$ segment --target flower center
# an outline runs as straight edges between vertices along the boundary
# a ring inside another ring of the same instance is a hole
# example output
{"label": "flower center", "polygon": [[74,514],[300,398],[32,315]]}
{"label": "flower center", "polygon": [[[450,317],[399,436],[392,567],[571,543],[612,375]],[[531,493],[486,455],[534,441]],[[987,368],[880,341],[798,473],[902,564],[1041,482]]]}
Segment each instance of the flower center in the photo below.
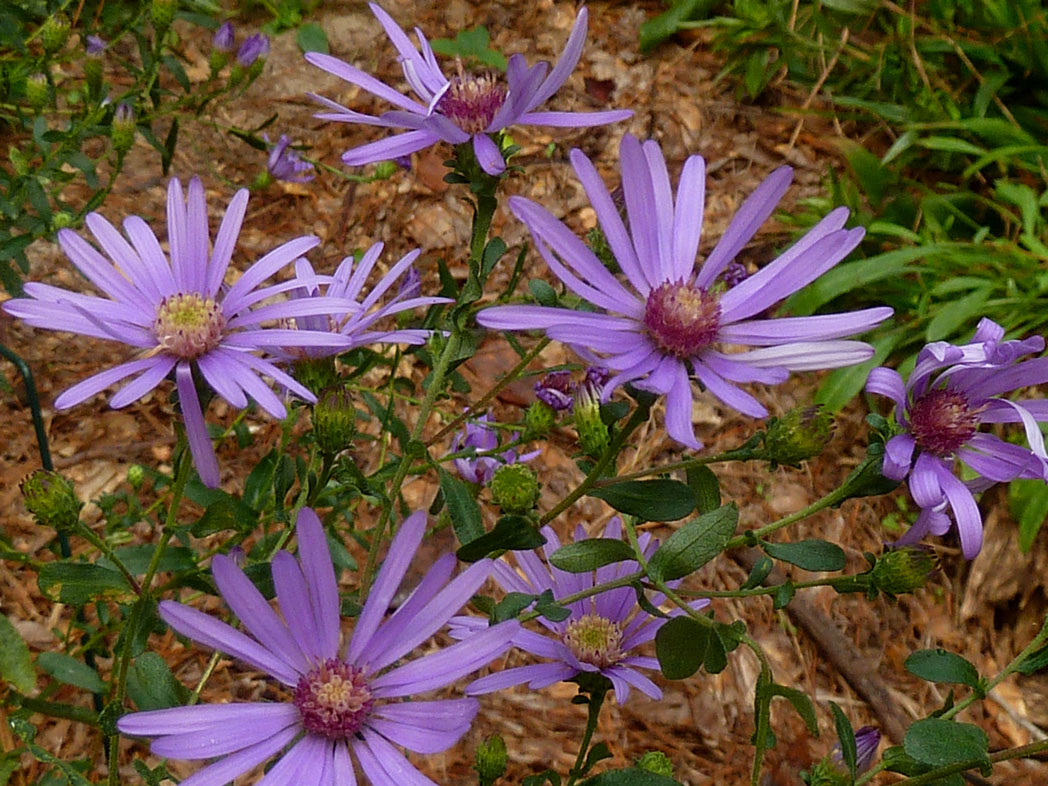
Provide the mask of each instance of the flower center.
{"label": "flower center", "polygon": [[618,662],[622,656],[621,648],[623,629],[622,625],[597,614],[587,614],[570,622],[565,629],[562,640],[571,650],[578,660],[600,668],[605,668]]}
{"label": "flower center", "polygon": [[301,715],[304,728],[309,732],[334,740],[348,739],[358,732],[367,718],[373,705],[372,694],[361,670],[336,658],[332,658],[325,661],[302,677],[297,684],[293,700]]}
{"label": "flower center", "polygon": [[471,134],[476,134],[484,132],[506,100],[507,90],[495,75],[488,73],[476,75],[465,74],[460,60],[458,64],[458,74],[450,80],[450,84],[436,106],[437,111],[449,119],[465,132]]}
{"label": "flower center", "polygon": [[909,412],[910,430],[918,446],[923,450],[942,456],[950,455],[969,440],[977,430],[977,410],[972,408],[966,396],[959,392],[947,388],[933,390],[918,398],[912,405]]}
{"label": "flower center", "polygon": [[162,301],[153,324],[153,332],[161,349],[179,357],[191,360],[212,350],[220,343],[226,324],[220,305],[214,300],[195,293],[171,295]]}
{"label": "flower center", "polygon": [[674,283],[667,282],[651,290],[645,308],[644,323],[652,340],[661,350],[681,358],[689,358],[697,355],[715,340],[720,324],[721,308],[716,297],[705,290],[679,281]]}

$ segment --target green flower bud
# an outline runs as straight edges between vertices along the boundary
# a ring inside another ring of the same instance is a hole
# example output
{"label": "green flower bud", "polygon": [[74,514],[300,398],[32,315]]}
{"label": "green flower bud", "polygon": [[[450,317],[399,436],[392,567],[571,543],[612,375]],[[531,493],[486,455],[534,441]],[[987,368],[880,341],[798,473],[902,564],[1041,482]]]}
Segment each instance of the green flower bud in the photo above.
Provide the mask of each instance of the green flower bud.
{"label": "green flower bud", "polygon": [[638,768],[671,778],[673,774],[673,765],[669,758],[663,753],[659,751],[648,751],[643,754],[635,763]]}
{"label": "green flower bud", "polygon": [[767,457],[774,463],[794,466],[807,459],[820,455],[831,439],[834,427],[833,415],[821,405],[793,408],[783,418],[773,418],[769,424],[766,439]]}
{"label": "green flower bud", "polygon": [[68,531],[76,525],[83,504],[78,500],[72,483],[59,473],[40,469],[31,474],[20,486],[26,507],[40,525],[51,527],[59,531]]}
{"label": "green flower bud", "polygon": [[489,485],[494,502],[506,512],[522,514],[531,510],[537,501],[540,493],[540,485],[534,472],[524,464],[517,463],[500,466],[495,472]]}
{"label": "green flower bud", "polygon": [[601,388],[587,383],[580,384],[575,393],[573,408],[574,422],[578,435],[580,446],[586,454],[594,458],[600,457],[610,444],[610,436],[608,428],[601,418],[599,397]]}
{"label": "green flower bud", "polygon": [[314,435],[318,446],[324,454],[333,455],[341,452],[349,447],[356,433],[356,412],[351,395],[345,388],[340,389],[329,389],[323,394],[313,410],[313,425]]}
{"label": "green flower bud", "polygon": [[525,438],[528,439],[546,434],[557,421],[557,412],[547,404],[541,401],[535,401],[529,407],[525,415]]}
{"label": "green flower bud", "polygon": [[128,102],[121,102],[115,110],[111,127],[111,141],[115,150],[121,155],[125,154],[134,143],[136,130],[134,110]]}
{"label": "green flower bud", "polygon": [[507,749],[504,740],[497,734],[489,737],[475,749],[474,769],[478,774],[481,786],[491,786],[497,780],[505,774],[507,766]]}
{"label": "green flower bud", "polygon": [[938,568],[938,561],[934,553],[927,549],[915,546],[908,546],[886,552],[876,563],[870,572],[872,586],[889,596],[910,593],[923,586],[930,577]]}
{"label": "green flower bud", "polygon": [[27,77],[25,89],[27,103],[37,113],[50,103],[50,87],[46,75],[42,73],[37,73]]}
{"label": "green flower bud", "polygon": [[70,31],[70,24],[68,19],[64,14],[58,13],[48,18],[40,29],[40,38],[46,52],[52,53],[60,49],[68,39]]}
{"label": "green flower bud", "polygon": [[318,396],[326,389],[336,386],[340,381],[335,366],[335,362],[332,356],[315,358],[311,357],[304,357],[294,362],[294,378]]}
{"label": "green flower bud", "polygon": [[170,26],[174,19],[175,14],[178,8],[178,4],[177,0],[153,0],[150,11],[153,24],[156,30],[161,33],[167,30]]}
{"label": "green flower bud", "polygon": [[401,167],[394,161],[382,161],[376,164],[372,172],[371,179],[376,181],[381,180],[385,180],[393,176]]}
{"label": "green flower bud", "polygon": [[55,230],[69,227],[74,223],[75,217],[67,211],[61,210],[52,215],[52,225]]}
{"label": "green flower bud", "polygon": [[848,786],[851,780],[847,772],[843,771],[832,762],[829,756],[814,764],[810,772],[801,772],[801,778],[809,786]]}
{"label": "green flower bud", "polygon": [[127,475],[127,480],[134,490],[138,491],[141,487],[145,477],[145,468],[139,464],[133,464],[128,468]]}

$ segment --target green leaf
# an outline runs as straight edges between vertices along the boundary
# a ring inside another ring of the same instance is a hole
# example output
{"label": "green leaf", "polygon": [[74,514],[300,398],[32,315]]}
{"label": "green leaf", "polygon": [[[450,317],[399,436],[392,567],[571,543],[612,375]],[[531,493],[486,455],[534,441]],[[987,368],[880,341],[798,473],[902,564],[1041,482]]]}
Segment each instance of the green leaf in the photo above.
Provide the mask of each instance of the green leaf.
{"label": "green leaf", "polygon": [[493,616],[493,622],[499,622],[514,618],[530,605],[536,601],[537,596],[529,594],[516,592],[509,592],[505,598],[494,607]]}
{"label": "green leaf", "polygon": [[682,23],[690,20],[708,17],[713,7],[713,0],[676,0],[671,4],[671,8],[658,16],[644,22],[640,28],[639,39],[640,51],[646,54],[679,30]]}
{"label": "green leaf", "polygon": [[634,559],[634,553],[630,545],[621,540],[612,538],[595,538],[573,542],[561,547],[550,556],[549,562],[560,569],[573,573],[586,573],[606,565]]}
{"label": "green leaf", "polygon": [[479,506],[465,483],[441,468],[438,472],[440,488],[452,522],[455,533],[461,545],[465,545],[482,537],[485,533]]}
{"label": "green leaf", "polygon": [[164,659],[155,652],[145,652],[135,659],[128,672],[127,687],[128,694],[140,711],[147,711],[182,706],[188,698],[189,692],[174,676]]}
{"label": "green leaf", "polygon": [[705,625],[687,616],[677,616],[662,625],[656,635],[656,653],[663,675],[669,679],[684,679],[694,674],[701,667],[705,666],[707,673],[714,674],[723,671],[727,664],[727,652],[737,646],[737,641],[727,645],[714,627]]}
{"label": "green leaf", "polygon": [[586,780],[579,782],[579,786],[682,786],[679,782],[670,777],[639,768],[633,767],[626,769],[607,771]]}
{"label": "green leaf", "polygon": [[483,26],[479,26],[470,30],[464,30],[459,32],[454,40],[444,39],[433,39],[430,43],[433,50],[439,54],[466,59],[473,58],[483,64],[502,71],[506,71],[507,61],[503,53],[489,47],[490,36],[488,30]]}
{"label": "green leaf", "polygon": [[766,556],[761,555],[755,562],[746,581],[740,587],[741,591],[755,588],[761,585],[771,572],[774,567],[774,562]]}
{"label": "green leaf", "polygon": [[59,681],[71,685],[79,687],[92,693],[101,694],[105,692],[105,685],[95,670],[83,662],[66,654],[57,652],[43,652],[37,658],[36,663],[39,668]]}
{"label": "green leaf", "polygon": [[499,518],[493,530],[461,546],[456,553],[459,559],[466,562],[475,562],[486,557],[493,552],[509,550],[529,550],[545,545],[546,539],[526,517],[510,515]]}
{"label": "green leaf", "polygon": [[7,616],[0,615],[0,678],[12,685],[22,693],[30,693],[35,687],[35,674],[33,669],[27,644]]}
{"label": "green leaf", "polygon": [[957,683],[966,685],[974,689],[981,689],[980,675],[974,665],[961,656],[940,648],[922,650],[911,653],[903,664],[909,672],[924,680],[939,683]]}
{"label": "green leaf", "polygon": [[687,523],[675,532],[662,544],[649,561],[648,572],[655,579],[666,581],[684,577],[701,567],[721,553],[735,531],[738,521],[738,510],[734,503],[730,503],[713,511],[706,513]]}
{"label": "green leaf", "polygon": [[50,562],[42,567],[38,576],[38,586],[43,594],[53,599],[52,589],[58,587],[58,600],[79,607],[88,601],[108,596],[117,596],[127,593],[130,589],[121,573],[100,565],[84,563]]}
{"label": "green leaf", "polygon": [[704,514],[721,507],[721,497],[719,481],[717,477],[708,466],[693,466],[686,470],[687,483],[695,496],[697,513]]}
{"label": "green leaf", "polygon": [[833,715],[842,758],[847,767],[853,782],[857,774],[857,751],[854,730],[850,721],[837,704],[831,701],[830,706]]}
{"label": "green leaf", "polygon": [[298,29],[296,35],[296,41],[300,49],[303,53],[318,52],[325,54],[329,54],[330,50],[327,36],[321,25],[314,23],[304,23]]}
{"label": "green leaf", "polygon": [[591,490],[587,494],[603,500],[619,511],[646,521],[673,521],[683,518],[694,510],[696,502],[695,495],[687,485],[671,479],[656,479],[652,480],[629,481]]}
{"label": "green leaf", "polygon": [[782,697],[787,700],[794,708],[804,721],[810,733],[814,736],[818,736],[818,724],[813,704],[807,694],[802,691],[782,685],[773,683],[769,687],[770,695]]}
{"label": "green leaf", "polygon": [[204,514],[190,527],[190,532],[197,537],[202,537],[226,530],[233,530],[239,532],[251,532],[258,524],[258,514],[248,505],[241,500],[230,495],[225,495],[206,505]]}
{"label": "green leaf", "polygon": [[815,403],[824,405],[830,412],[837,412],[853,400],[864,388],[870,371],[875,367],[881,365],[903,337],[902,333],[893,333],[870,340],[875,354],[866,362],[853,366],[836,369],[825,377],[814,398]]}
{"label": "green leaf", "polygon": [[950,337],[960,328],[975,317],[985,312],[985,305],[991,293],[990,287],[975,290],[965,297],[953,300],[948,304],[944,304],[929,322],[925,332],[925,337],[928,342],[940,341]]}
{"label": "green leaf", "polygon": [[[157,548],[156,544],[143,544],[122,547],[115,550],[114,554],[123,564],[132,575],[144,575]],[[172,546],[163,553],[158,565],[158,572],[179,572],[197,570],[197,565],[195,555],[191,549],[181,546]],[[108,557],[101,557],[96,564],[108,567],[115,567]]]}
{"label": "green leaf", "polygon": [[838,571],[844,569],[846,562],[845,552],[838,545],[817,539],[808,539],[793,543],[772,543],[762,541],[761,545],[765,552],[771,557],[797,566],[810,571]]}
{"label": "green leaf", "polygon": [[546,282],[540,279],[534,279],[528,282],[528,288],[535,300],[541,305],[549,307],[556,307],[558,298],[555,290]]}
{"label": "green leaf", "polygon": [[1011,481],[1008,491],[1010,512],[1017,522],[1019,531],[1018,544],[1022,553],[1029,553],[1037,535],[1048,517],[1048,486],[1041,480],[1020,480]]}
{"label": "green leaf", "polygon": [[928,718],[914,723],[907,729],[904,740],[904,751],[919,762],[934,767],[940,767],[962,762],[977,760],[987,761],[988,739],[985,733],[977,726],[936,718]]}
{"label": "green leaf", "polygon": [[1017,666],[1016,670],[1024,674],[1032,674],[1045,668],[1048,667],[1048,644],[1035,651],[1026,659]]}

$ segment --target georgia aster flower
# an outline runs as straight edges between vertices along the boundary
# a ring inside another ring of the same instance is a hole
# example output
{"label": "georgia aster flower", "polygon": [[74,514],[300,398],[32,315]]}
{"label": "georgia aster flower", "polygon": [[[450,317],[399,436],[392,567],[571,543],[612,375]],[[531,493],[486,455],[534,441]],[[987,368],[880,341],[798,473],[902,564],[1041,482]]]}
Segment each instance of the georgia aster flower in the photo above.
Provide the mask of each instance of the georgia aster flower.
{"label": "georgia aster flower", "polygon": [[[272,178],[285,181],[298,183],[311,181],[314,177],[314,165],[301,160],[298,152],[290,148],[291,140],[287,135],[282,135],[270,153],[267,163],[267,171]],[[269,141],[268,137],[264,137],[267,143]]]}
{"label": "georgia aster flower", "polygon": [[226,21],[221,24],[216,31],[212,39],[212,45],[215,50],[225,53],[231,53],[235,45],[235,30],[231,21]]}
{"label": "georgia aster flower", "polygon": [[317,275],[308,261],[302,258],[296,262],[296,280],[302,284],[290,294],[297,299],[311,299],[318,296],[323,283],[326,298],[335,298],[346,305],[341,311],[328,314],[302,316],[295,319],[296,325],[304,330],[329,332],[343,337],[344,341],[336,347],[306,347],[286,355],[318,357],[339,353],[362,345],[379,343],[420,345],[426,342],[433,331],[426,329],[374,330],[376,323],[403,311],[435,304],[452,303],[452,299],[435,296],[421,296],[409,288],[399,290],[388,302],[380,303],[381,299],[402,276],[409,274],[421,251],[417,249],[405,254],[365,295],[365,285],[385,246],[380,242],[371,246],[357,263],[353,256],[345,257],[331,278]]}
{"label": "georgia aster flower", "polygon": [[245,189],[233,196],[209,252],[210,233],[203,185],[198,178],[191,179],[186,197],[177,178],[170,181],[167,204],[169,257],[150,228],[138,215],[124,220],[127,239],[99,213],[89,213],[84,221],[109,259],[70,229],[59,230],[58,241],[70,260],[106,297],[81,294],[40,283],[25,284],[26,297],[5,302],[3,310],[35,327],[69,332],[125,343],[139,351],[136,358],[90,377],[63,392],[54,403],[57,409],[69,408],[124,380],[133,378],[109,399],[112,407],[121,408],[151,392],[173,371],[190,450],[202,482],[213,487],[219,483],[219,469],[194,382],[195,373],[234,408],[246,407],[249,395],[270,415],[282,420],[287,414],[283,403],[260,378],[266,376],[312,403],[315,396],[266,358],[255,355],[277,346],[346,347],[348,339],[328,332],[296,331],[263,326],[276,320],[330,313],[346,306],[340,299],[322,298],[274,303],[255,308],[256,304],[295,286],[287,283],[259,288],[264,280],[321,242],[314,236],[297,237],[265,254],[228,288],[222,287],[249,199]]}
{"label": "georgia aster flower", "polygon": [[[536,618],[546,629],[545,634],[522,629],[513,637],[513,645],[550,662],[505,669],[474,681],[467,688],[467,694],[479,695],[526,683],[533,690],[576,677],[581,672],[600,673],[612,683],[619,705],[626,702],[632,686],[654,699],[662,698],[661,689],[637,669],[660,670],[656,658],[636,654],[634,650],[653,640],[666,618],[653,617],[639,607],[632,587],[616,588],[570,604],[570,616],[559,622]],[[492,576],[504,591],[536,595],[551,589],[555,601],[637,571],[639,567],[635,561],[625,561],[602,567],[593,573],[567,573],[548,563],[549,556],[561,546],[556,534],[549,526],[541,530],[547,541],[543,549],[547,563],[530,551],[513,551],[520,573],[501,560],[495,562]],[[477,631],[486,631],[486,622],[480,618],[462,616],[452,619],[452,636],[470,641]],[[641,533],[638,540],[646,557],[651,557],[659,544],[647,533]],[[607,524],[602,538],[621,538],[621,520],[616,516]],[[690,604],[695,610],[707,606],[710,601],[703,599]],[[584,540],[587,536],[581,526],[576,529],[575,540]],[[665,600],[660,593],[649,598],[656,607]]]}
{"label": "georgia aster flower", "polygon": [[314,786],[356,784],[351,754],[374,786],[436,785],[417,770],[395,746],[419,753],[437,753],[456,743],[468,729],[479,708],[475,698],[403,701],[410,695],[439,689],[478,669],[508,648],[517,624],[493,627],[474,638],[405,663],[400,660],[438,631],[484,582],[490,570],[490,560],[476,563],[449,582],[456,558],[449,554],[438,559],[405,602],[388,617],[388,609],[427,527],[424,512],[415,513],[403,521],[361,612],[344,654],[340,654],[340,600],[333,565],[320,521],[310,509],[302,509],[297,520],[299,561],[283,550],[274,555],[272,570],[280,616],[229,556],[215,555],[211,567],[218,589],[247,632],[243,632],[191,607],[166,600],[160,604],[160,616],[176,631],[204,645],[216,648],[281,682],[288,697],[284,702],[206,704],[127,714],[117,722],[124,735],[153,738],[151,752],[170,758],[214,761],[181,782],[187,786],[221,786],[290,747],[259,783],[267,785],[293,783]]}
{"label": "georgia aster flower", "polygon": [[371,93],[397,107],[376,117],[354,111],[314,93],[309,96],[333,110],[315,116],[330,121],[409,129],[405,133],[350,149],[341,158],[348,165],[359,165],[397,158],[443,141],[456,145],[471,141],[477,161],[488,175],[498,175],[505,170],[505,159],[491,136],[512,125],[587,127],[606,124],[629,118],[633,114],[628,109],[587,113],[536,110],[561,88],[578,63],[585,39],[588,13],[584,7],[578,14],[565,49],[553,70],[543,61],[529,68],[524,57],[518,53],[509,58],[505,79],[494,73],[468,74],[460,66],[449,79],[441,69],[424,34],[416,27],[417,50],[406,34],[384,10],[373,3],[369,5],[399,54],[404,76],[418,100],[405,96],[368,74],[330,55],[314,52],[305,54],[308,62]]}
{"label": "georgia aster flower", "polygon": [[[791,371],[833,368],[860,363],[872,357],[873,348],[862,342],[837,340],[872,328],[892,314],[891,308],[872,308],[849,313],[790,318],[754,318],[830,269],[856,247],[863,235],[863,229],[843,230],[848,209],[836,208],[772,263],[728,289],[717,279],[771,213],[790,183],[792,170],[785,166],[777,170],[746,200],[698,271],[694,269],[702,222],[705,164],[700,156],[689,157],[682,170],[675,205],[666,165],[657,143],[624,136],[620,149],[622,181],[629,226],[628,230],[591,161],[577,149],[570,157],[627,283],[610,274],[593,252],[546,209],[522,197],[510,197],[510,208],[529,228],[537,247],[552,271],[573,292],[602,310],[598,313],[553,307],[514,305],[484,309],[476,319],[485,327],[503,330],[544,330],[549,337],[567,343],[589,361],[602,363],[615,373],[603,390],[604,401],[624,382],[666,396],[666,430],[673,439],[695,450],[701,447],[691,423],[691,375],[726,405],[752,417],[766,417],[765,407],[733,383],[781,384]],[[735,352],[724,352],[719,345],[747,345],[759,348]]]}
{"label": "georgia aster flower", "polygon": [[[1041,400],[1010,400],[1001,394],[1048,382],[1048,357],[1019,362],[1023,356],[1042,351],[1045,341],[1039,336],[1019,341],[1003,341],[1004,328],[985,318],[979,324],[971,343],[957,347],[942,341],[927,345],[918,355],[915,367],[905,385],[897,371],[882,367],[871,370],[866,387],[867,391],[894,400],[896,422],[903,432],[887,440],[881,473],[897,482],[908,478],[909,491],[921,509],[918,520],[897,543],[913,544],[929,533],[942,536],[951,528],[951,516],[956,523],[963,554],[970,560],[980,552],[982,541],[982,520],[972,492],[1019,478],[1048,480],[1048,458],[1038,422],[1048,421],[1048,402]],[[1029,447],[1013,444],[978,430],[981,423],[1022,423]],[[955,459],[960,459],[980,477],[963,483],[954,473]]]}
{"label": "georgia aster flower", "polygon": [[[542,453],[538,450],[518,455],[515,449],[509,448],[498,457],[486,456],[453,459],[456,469],[463,480],[482,485],[487,484],[500,466],[530,461]],[[497,449],[499,441],[497,431],[486,424],[491,421],[490,414],[485,413],[472,423],[467,423],[464,430],[453,437],[450,449],[452,453],[472,447],[477,452],[490,452]],[[514,433],[511,439],[516,441],[518,434]]]}
{"label": "georgia aster flower", "polygon": [[259,33],[247,37],[243,42],[238,50],[236,58],[239,65],[244,68],[248,68],[255,64],[257,60],[267,58],[270,51],[270,42],[268,37],[264,34]]}

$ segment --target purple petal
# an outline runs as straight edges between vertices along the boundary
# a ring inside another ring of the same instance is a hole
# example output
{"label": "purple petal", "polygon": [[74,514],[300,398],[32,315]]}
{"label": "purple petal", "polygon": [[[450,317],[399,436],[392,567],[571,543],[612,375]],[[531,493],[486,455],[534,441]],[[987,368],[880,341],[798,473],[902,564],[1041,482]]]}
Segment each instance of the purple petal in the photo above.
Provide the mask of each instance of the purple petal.
{"label": "purple petal", "polygon": [[299,726],[302,720],[293,704],[278,705],[284,712],[261,715],[256,712],[248,718],[231,719],[223,724],[214,724],[202,729],[172,734],[168,733],[151,743],[150,750],[152,754],[169,758],[196,760],[224,756],[268,740],[286,729]]}
{"label": "purple petal", "polygon": [[653,699],[658,700],[662,698],[662,691],[653,681],[631,668],[623,666],[616,666],[602,671],[605,675],[610,677],[613,675],[641,691]]}
{"label": "purple petal", "polygon": [[564,50],[553,69],[545,81],[533,96],[527,108],[531,110],[537,107],[554,95],[569,77],[576,67],[580,58],[585,41],[588,22],[588,11],[584,6],[579,12],[574,23]]}
{"label": "purple petal", "polygon": [[377,141],[352,148],[342,154],[342,162],[348,165],[356,166],[399,158],[435,144],[441,139],[436,133],[428,129],[420,129],[399,134]]}
{"label": "purple petal", "polygon": [[85,223],[103,249],[131,281],[133,286],[141,292],[150,302],[158,303],[165,296],[158,288],[147,266],[141,259],[139,255],[110,223],[98,213],[89,213],[85,218]]}
{"label": "purple petal", "polygon": [[61,229],[58,233],[58,241],[64,252],[82,273],[105,294],[111,298],[136,307],[147,312],[155,309],[155,304],[141,291],[137,289],[114,269],[113,265],[86,241],[70,229]]}
{"label": "purple petal", "polygon": [[941,464],[936,464],[934,468],[937,478],[955,518],[963,554],[967,560],[974,559],[981,549],[983,533],[981,515],[972,494],[963,483]]}
{"label": "purple petal", "polygon": [[180,181],[173,177],[169,182],[167,196],[167,227],[172,271],[179,291],[184,293],[194,291],[192,284],[194,276],[190,266],[192,261],[187,251],[187,215],[184,195]]}
{"label": "purple petal", "polygon": [[248,189],[241,189],[235,193],[227,208],[216,236],[208,269],[205,291],[213,298],[217,295],[222,284],[236,244],[245,214],[249,196]]}
{"label": "purple petal", "polygon": [[871,370],[868,376],[865,388],[868,393],[888,397],[893,401],[896,407],[896,416],[899,420],[906,411],[906,394],[902,378],[897,371],[884,367],[879,367]]}
{"label": "purple petal", "polygon": [[442,699],[438,700],[382,704],[376,706],[373,711],[374,716],[413,726],[434,727],[458,727],[471,725],[480,707],[477,702],[471,699]]}
{"label": "purple petal", "polygon": [[874,353],[873,347],[863,342],[834,340],[830,341],[801,342],[736,353],[731,356],[733,360],[760,368],[772,366],[780,366],[793,371],[802,371],[828,369],[859,364],[870,359]]}
{"label": "purple petal", "polygon": [[522,684],[527,683],[531,689],[539,689],[560,681],[569,679],[579,673],[576,669],[562,662],[537,664],[507,669],[480,678],[467,685],[466,690],[467,695],[481,695],[502,690]]}
{"label": "purple petal", "polygon": [[216,356],[212,351],[197,358],[197,365],[208,385],[234,408],[241,409],[247,406],[248,402],[243,391],[232,376],[228,374],[228,367],[223,362],[222,356]]}
{"label": "purple petal", "polygon": [[671,438],[693,450],[701,450],[703,444],[696,439],[691,416],[693,400],[690,381],[686,370],[682,364],[678,362],[672,386],[667,394],[665,410],[665,419],[666,431]]}
{"label": "purple petal", "polygon": [[171,601],[161,601],[159,609],[160,615],[165,622],[178,632],[201,644],[221,651],[267,673],[287,685],[296,686],[300,675],[272,652],[244,634],[200,611]]}
{"label": "purple petal", "polygon": [[303,236],[284,243],[266,254],[250,266],[248,270],[231,286],[222,301],[223,314],[229,320],[243,308],[243,299],[263,281],[320,243],[320,239],[314,236]]}
{"label": "purple petal", "polygon": [[156,388],[163,381],[176,363],[175,357],[160,355],[153,358],[154,364],[135,379],[119,390],[110,400],[110,406],[114,408],[120,408],[140,398]]}
{"label": "purple petal", "polygon": [[199,177],[194,177],[189,181],[187,200],[185,251],[189,256],[186,265],[186,270],[190,277],[188,281],[191,290],[197,292],[206,292],[208,273],[208,249],[210,234],[207,216],[206,200],[202,183]]}
{"label": "purple petal", "polygon": [[250,747],[229,755],[189,776],[181,781],[181,786],[223,786],[274,755],[280,751],[300,733],[297,727],[290,727],[264,741]]}
{"label": "purple petal", "polygon": [[423,726],[404,724],[399,722],[373,717],[368,722],[368,727],[397,744],[413,752],[423,754],[431,754],[443,752],[456,744],[469,729],[469,725],[449,728],[432,725]]}
{"label": "purple petal", "polygon": [[950,472],[942,463],[942,459],[926,453],[920,453],[917,458],[909,477],[908,484],[909,491],[919,506],[926,509],[934,508],[943,503],[944,493],[938,480],[938,467]]}
{"label": "purple petal", "polygon": [[174,294],[178,289],[169,263],[153,231],[144,220],[137,216],[130,216],[124,220],[123,227],[143,264],[144,272],[152,278],[154,290],[164,297]]}
{"label": "purple petal", "polygon": [[751,395],[730,384],[703,363],[700,358],[696,358],[693,362],[693,369],[696,375],[709,392],[728,406],[742,413],[753,417],[762,418],[767,417],[767,410]]}
{"label": "purple petal", "polygon": [[271,565],[271,571],[281,613],[295,640],[306,653],[316,660],[323,660],[337,656],[338,647],[324,649],[316,622],[316,616],[311,605],[310,593],[299,564],[288,552],[281,550],[274,555]]}
{"label": "purple petal", "polygon": [[362,657],[367,650],[372,637],[386,613],[393,598],[418,548],[426,529],[427,519],[424,511],[417,511],[404,520],[390,544],[385,560],[375,579],[354,630],[346,657],[347,662],[353,664],[369,662]]}
{"label": "purple petal", "polygon": [[886,307],[876,307],[852,312],[804,317],[790,317],[747,321],[726,325],[718,331],[718,338],[728,342],[756,346],[772,346],[790,342],[834,339],[846,337],[869,330],[892,315],[893,309]]}
{"label": "purple petal", "polygon": [[256,784],[256,786],[287,786],[292,783],[298,786],[318,786],[319,776],[323,773],[325,753],[329,752],[331,743],[323,738],[307,733],[283,755]]}
{"label": "purple petal", "polygon": [[352,746],[364,773],[374,786],[437,786],[434,782],[422,775],[407,759],[380,736],[365,726],[361,731],[362,739],[353,739]]}
{"label": "purple petal", "polygon": [[661,217],[656,209],[651,173],[642,146],[634,136],[626,133],[620,144],[621,181],[632,238],[641,269],[652,287],[665,282],[663,278],[658,239],[660,222],[672,222],[672,213]]}
{"label": "purple petal", "polygon": [[324,651],[337,651],[339,646],[341,615],[336,575],[326,537],[321,523],[315,512],[309,508],[301,508],[296,519],[296,531],[303,574],[309,589],[316,626],[320,636],[320,645]]}
{"label": "purple petal", "polygon": [[569,112],[557,111],[529,112],[522,115],[514,122],[519,125],[533,125],[555,127],[579,128],[601,126],[629,119],[634,115],[633,110],[610,110],[591,112]]}
{"label": "purple petal", "polygon": [[122,380],[140,372],[145,372],[157,365],[164,365],[166,359],[160,358],[143,358],[124,363],[91,376],[66,390],[55,400],[54,405],[56,409],[65,409],[80,403]]}
{"label": "purple petal", "polygon": [[117,727],[122,734],[141,737],[151,737],[205,730],[211,728],[220,729],[239,722],[251,725],[256,722],[265,722],[286,717],[298,719],[298,712],[293,704],[285,703],[255,703],[204,704],[132,713],[122,716],[117,722]]}
{"label": "purple petal", "polygon": [[908,434],[900,434],[889,439],[885,445],[885,452],[882,463],[882,474],[889,479],[899,481],[903,480],[909,472],[916,444],[914,438]]}
{"label": "purple petal", "polygon": [[497,146],[486,133],[473,134],[472,140],[475,156],[482,169],[491,176],[500,176],[505,170],[506,165],[502,155]]}
{"label": "purple petal", "polygon": [[701,234],[704,210],[705,188],[705,160],[700,156],[690,156],[686,161],[680,175],[677,192],[677,199],[672,230],[673,247],[671,277],[676,280],[686,281],[694,268]]}
{"label": "purple petal", "polygon": [[241,361],[244,353],[219,347],[209,353],[225,365],[224,373],[234,378],[237,384],[258,403],[260,407],[273,417],[281,421],[286,415],[286,410],[283,403],[259,377],[253,369]]}
{"label": "purple petal", "polygon": [[176,367],[176,385],[179,397],[179,408],[182,414],[187,438],[195,467],[202,482],[209,488],[217,488],[220,480],[220,475],[217,457],[206,424],[196,391],[191,368],[188,363],[180,362]]}
{"label": "purple petal", "polygon": [[399,93],[374,77],[332,56],[316,52],[310,52],[305,55],[307,62],[324,70],[333,75],[358,86],[370,93],[408,111],[425,115],[426,107]]}

